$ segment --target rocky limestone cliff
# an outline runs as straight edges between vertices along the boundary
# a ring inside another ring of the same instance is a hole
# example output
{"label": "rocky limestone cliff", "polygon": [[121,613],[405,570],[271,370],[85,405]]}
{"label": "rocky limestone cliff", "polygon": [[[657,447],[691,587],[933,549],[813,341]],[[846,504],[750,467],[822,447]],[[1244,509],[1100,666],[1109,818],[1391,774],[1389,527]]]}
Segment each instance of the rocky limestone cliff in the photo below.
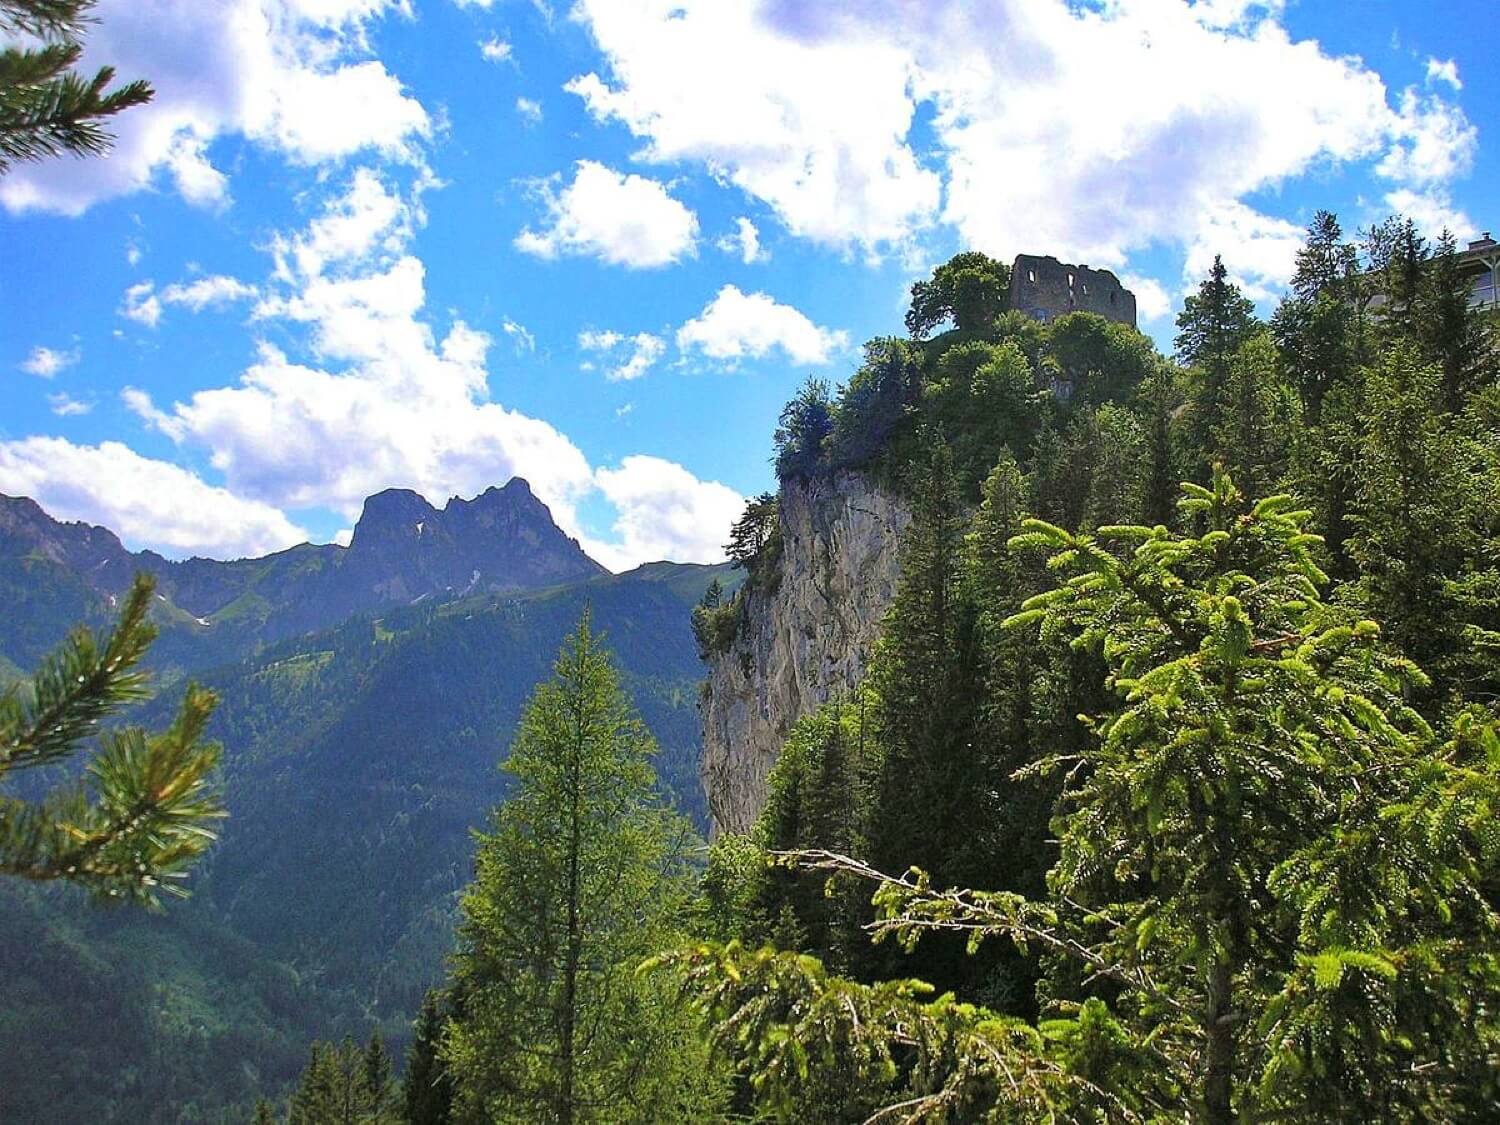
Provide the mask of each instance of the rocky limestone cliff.
{"label": "rocky limestone cliff", "polygon": [[863,674],[883,616],[894,596],[898,577],[897,543],[911,516],[905,504],[857,473],[841,473],[832,478],[783,484],[780,500],[780,521],[784,543],[778,580],[772,589],[747,589],[742,619],[729,652],[712,658],[703,706],[704,743],[702,771],[715,833],[748,831],[765,804],[767,775],[792,725],[837,692],[854,686]]}

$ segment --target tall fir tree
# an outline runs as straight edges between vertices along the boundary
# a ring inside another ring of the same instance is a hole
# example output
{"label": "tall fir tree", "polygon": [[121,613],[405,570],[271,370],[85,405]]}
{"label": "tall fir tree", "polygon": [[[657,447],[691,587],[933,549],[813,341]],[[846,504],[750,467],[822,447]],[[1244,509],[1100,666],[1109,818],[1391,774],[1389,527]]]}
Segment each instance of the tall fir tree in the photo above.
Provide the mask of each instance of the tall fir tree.
{"label": "tall fir tree", "polygon": [[689,825],[657,797],[650,760],[657,748],[629,704],[587,613],[557,659],[553,678],[536,687],[505,765],[516,789],[494,815],[492,830],[479,837],[475,881],[463,898],[455,974],[464,1005],[451,1021],[444,1047],[460,1120],[575,1123],[686,1120],[711,1113],[719,1090],[688,1013],[661,981],[636,974],[639,961],[676,938],[684,921],[690,887],[685,857],[694,840]]}

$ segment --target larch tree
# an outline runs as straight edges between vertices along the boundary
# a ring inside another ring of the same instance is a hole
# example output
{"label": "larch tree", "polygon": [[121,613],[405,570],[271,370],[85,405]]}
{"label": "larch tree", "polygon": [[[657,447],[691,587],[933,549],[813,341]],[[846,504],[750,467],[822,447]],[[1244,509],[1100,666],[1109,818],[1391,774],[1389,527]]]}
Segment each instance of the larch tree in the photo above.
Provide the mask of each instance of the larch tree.
{"label": "larch tree", "polygon": [[106,153],[113,140],[102,122],[126,109],[146,103],[154,96],[150,84],[140,79],[112,88],[114,69],[104,65],[90,77],[74,70],[83,55],[82,39],[96,0],[0,0],[0,38],[24,37],[0,50],[0,176],[17,162],[39,160],[63,155],[88,156]]}
{"label": "larch tree", "polygon": [[646,1122],[697,1119],[710,1111],[717,1088],[690,1014],[660,979],[637,974],[639,962],[680,935],[692,893],[686,854],[695,841],[688,823],[658,798],[651,761],[657,749],[620,687],[617,675],[586,614],[557,659],[553,678],[539,685],[526,708],[505,766],[516,788],[495,814],[492,829],[479,837],[475,881],[463,898],[455,981],[464,1001],[449,1027],[443,1051],[456,1086],[456,1119],[492,1122]]}

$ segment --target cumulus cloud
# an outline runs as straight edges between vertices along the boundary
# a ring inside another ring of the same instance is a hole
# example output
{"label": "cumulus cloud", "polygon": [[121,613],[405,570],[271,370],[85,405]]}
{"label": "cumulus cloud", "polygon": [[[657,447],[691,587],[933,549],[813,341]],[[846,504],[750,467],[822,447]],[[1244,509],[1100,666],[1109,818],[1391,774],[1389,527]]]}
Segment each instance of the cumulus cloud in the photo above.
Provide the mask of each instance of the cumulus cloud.
{"label": "cumulus cloud", "polygon": [[1461,241],[1473,237],[1478,231],[1477,225],[1462,209],[1455,206],[1447,192],[1439,188],[1420,190],[1401,188],[1387,193],[1383,199],[1392,212],[1409,217],[1428,238],[1435,239],[1445,230]]}
{"label": "cumulus cloud", "polygon": [[613,362],[604,372],[609,381],[629,381],[643,376],[666,352],[666,343],[662,338],[642,331],[629,338],[615,331],[585,330],[578,335],[579,348],[608,355]]}
{"label": "cumulus cloud", "polygon": [[620,571],[645,562],[665,559],[721,562],[730,527],[744,508],[745,499],[732,489],[717,482],[700,480],[677,463],[655,457],[638,455],[625,457],[618,468],[599,468],[594,475],[598,487],[619,513],[612,527],[618,541],[613,543],[584,539],[585,550],[612,570]]}
{"label": "cumulus cloud", "polygon": [[1204,214],[1188,247],[1183,278],[1192,288],[1210,273],[1214,256],[1220,254],[1231,277],[1251,299],[1260,301],[1269,300],[1290,280],[1295,268],[1295,256],[1303,241],[1306,231],[1296,224],[1269,216],[1238,202],[1211,209]]}
{"label": "cumulus cloud", "polygon": [[115,530],[132,546],[154,548],[175,556],[205,551],[222,557],[260,555],[307,540],[306,534],[274,507],[210,485],[181,467],[143,457],[117,441],[81,446],[60,438],[36,436],[0,443],[0,492],[31,497],[57,518],[101,524]]}
{"label": "cumulus cloud", "polygon": [[723,287],[698,316],[684,323],[676,332],[676,344],[685,353],[697,352],[708,358],[733,364],[744,358],[762,358],[778,348],[793,362],[822,365],[831,362],[835,354],[849,347],[848,333],[818,326],[795,307],[777,302],[764,292],[746,294],[730,283]]}
{"label": "cumulus cloud", "polygon": [[671,264],[694,251],[698,230],[698,218],[659,182],[634,174],[622,174],[592,160],[578,161],[573,182],[558,192],[554,180],[537,186],[547,213],[541,230],[524,229],[514,240],[516,248],[547,260],[562,255],[591,256],[610,264],[647,269]]}
{"label": "cumulus cloud", "polygon": [[63,370],[78,363],[81,357],[81,349],[58,350],[42,345],[34,346],[26,358],[19,366],[24,372],[50,380]]}
{"label": "cumulus cloud", "polygon": [[904,49],[868,35],[813,44],[787,35],[762,20],[750,3],[584,0],[576,8],[605,54],[611,81],[591,72],[570,81],[566,88],[581,98],[596,119],[618,121],[647,141],[646,158],[668,164],[686,160],[704,163],[750,194],[765,201],[792,232],[823,242],[873,245],[902,239],[935,217],[940,195],[939,176],[921,166],[905,141],[916,109],[907,93],[910,69]]}
{"label": "cumulus cloud", "polygon": [[479,45],[482,57],[489,61],[498,63],[511,60],[513,49],[510,43],[497,36],[493,35]]}
{"label": "cumulus cloud", "polygon": [[532,125],[538,124],[542,120],[543,112],[540,102],[530,98],[521,96],[516,99],[515,106],[516,111],[527,124]]}
{"label": "cumulus cloud", "polygon": [[[640,157],[665,164],[692,161],[765,203],[793,233],[838,246],[873,248],[902,243],[937,221],[951,225],[965,244],[1004,257],[1019,251],[1054,252],[1070,260],[1119,267],[1138,249],[1157,244],[1185,246],[1192,255],[1255,195],[1310,173],[1355,162],[1377,164],[1396,191],[1462,175],[1472,162],[1473,128],[1459,108],[1434,94],[1392,93],[1361,59],[1331,55],[1313,40],[1294,41],[1281,22],[1281,2],[1120,0],[1099,6],[1040,0],[915,4],[874,0],[855,5],[809,5],[790,0],[580,0],[577,12],[600,46],[606,65],[567,84],[597,119],[619,123],[644,142]],[[934,143],[919,155],[912,127],[920,109]],[[1279,220],[1258,211],[1253,223],[1266,243]],[[1266,270],[1256,282],[1272,285],[1279,270]]]}
{"label": "cumulus cloud", "polygon": [[745,216],[736,218],[736,231],[732,234],[726,235],[717,240],[716,246],[724,252],[738,254],[744,264],[752,264],[768,260],[771,255],[760,246],[758,230],[753,222]]}
{"label": "cumulus cloud", "polygon": [[[141,389],[126,389],[124,404],[148,424],[186,447],[202,448],[230,491],[253,502],[291,509],[326,507],[352,520],[368,494],[390,486],[413,487],[427,496],[471,495],[516,475],[524,476],[570,530],[576,529],[573,503],[593,487],[591,468],[575,445],[551,426],[489,400],[489,336],[456,319],[439,332],[426,316],[425,268],[409,244],[423,216],[411,197],[423,188],[421,175],[406,196],[368,171],[359,170],[305,229],[272,238],[273,272],[254,309],[255,320],[302,327],[315,362],[299,360],[263,341],[255,362],[231,385],[199,389],[182,401],[160,405]],[[531,339],[521,325],[507,321],[507,336],[520,341]]]}
{"label": "cumulus cloud", "polygon": [[370,150],[397,160],[418,160],[417,143],[433,129],[426,110],[378,60],[369,57],[368,32],[371,23],[391,13],[412,14],[406,0],[141,0],[103,0],[94,11],[99,23],[90,29],[83,66],[113,65],[122,78],[149,77],[157,92],[152,102],[120,116],[110,125],[118,138],[108,160],[46,162],[16,167],[0,184],[0,205],[13,212],[37,209],[77,215],[98,201],[138,191],[164,178],[189,203],[220,206],[228,199],[228,177],[212,161],[216,141],[239,136],[299,164],[320,164]]}

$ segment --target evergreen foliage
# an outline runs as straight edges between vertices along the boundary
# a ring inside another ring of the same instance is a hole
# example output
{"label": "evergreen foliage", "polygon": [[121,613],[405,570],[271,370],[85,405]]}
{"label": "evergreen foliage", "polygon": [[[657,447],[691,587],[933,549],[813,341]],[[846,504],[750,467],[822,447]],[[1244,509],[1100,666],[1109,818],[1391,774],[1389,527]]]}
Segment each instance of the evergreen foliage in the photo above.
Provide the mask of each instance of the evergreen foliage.
{"label": "evergreen foliage", "polygon": [[38,42],[36,46],[8,45],[0,49],[0,176],[16,162],[40,160],[65,154],[80,156],[103,154],[113,140],[101,122],[126,109],[146,103],[154,94],[150,84],[139,79],[111,89],[114,68],[102,67],[90,78],[75,71],[83,52],[82,40],[95,0],[0,0],[0,37],[25,36]]}
{"label": "evergreen foliage", "polygon": [[311,1045],[308,1063],[288,1104],[287,1125],[396,1125],[404,1120],[397,1110],[389,1058],[377,1028],[363,1049],[349,1036],[337,1044],[318,1041]]}
{"label": "evergreen foliage", "polygon": [[463,1003],[449,1023],[441,1055],[453,1078],[458,1119],[487,1121],[623,1122],[694,1119],[712,1108],[717,1088],[694,1031],[666,981],[636,975],[637,962],[682,932],[691,887],[685,860],[694,837],[688,824],[656,797],[650,760],[657,749],[619,687],[618,678],[586,614],[558,657],[553,679],[537,686],[504,767],[516,779],[515,793],[495,812],[492,830],[479,837],[475,881],[463,899],[454,981]]}
{"label": "evergreen foliage", "polygon": [[156,633],[147,618],[155,583],[148,577],[137,576],[111,632],[98,635],[79,627],[24,685],[13,685],[0,694],[0,782],[21,771],[55,764],[73,757],[83,739],[98,736],[101,746],[87,765],[87,782],[63,783],[36,802],[0,796],[0,873],[38,881],[62,880],[88,888],[102,898],[157,904],[163,894],[184,896],[182,881],[215,838],[210,826],[224,814],[212,779],[221,751],[203,735],[217,698],[211,692],[189,685],[173,723],[155,735],[133,726],[101,731],[101,723],[147,695],[148,676],[138,667]]}

